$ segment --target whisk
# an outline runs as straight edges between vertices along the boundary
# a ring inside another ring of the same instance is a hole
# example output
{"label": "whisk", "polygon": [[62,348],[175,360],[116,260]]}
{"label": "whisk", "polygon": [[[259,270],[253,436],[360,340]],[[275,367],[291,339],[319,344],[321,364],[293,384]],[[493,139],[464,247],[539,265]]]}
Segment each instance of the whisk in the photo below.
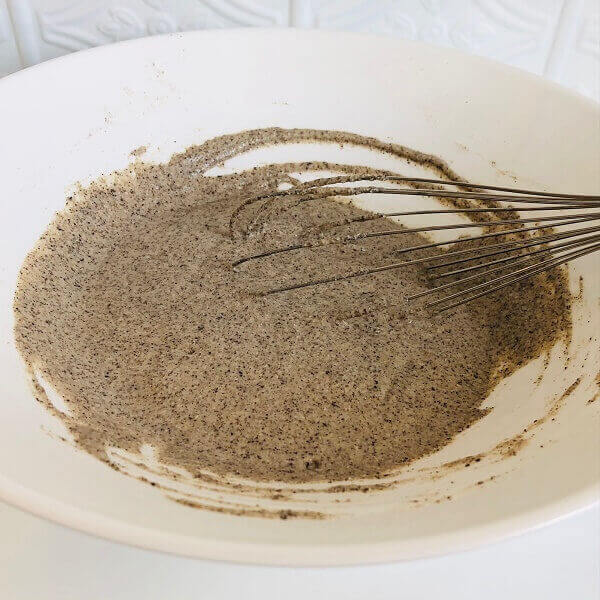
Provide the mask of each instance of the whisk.
{"label": "whisk", "polygon": [[[600,224],[594,222],[600,221],[600,196],[556,193],[427,178],[361,174],[321,178],[299,184],[291,188],[251,198],[242,204],[231,217],[230,226],[232,230],[240,212],[250,204],[262,202],[262,208],[282,198],[292,196],[298,203],[337,196],[354,196],[365,193],[429,197],[456,203],[453,207],[430,210],[409,210],[385,213],[370,213],[345,222],[363,222],[390,217],[453,214],[476,217],[468,223],[444,224],[360,233],[313,243],[289,245],[239,259],[234,263],[234,267],[274,255],[316,248],[325,244],[347,244],[363,240],[414,233],[475,228],[484,228],[484,233],[446,241],[435,241],[398,249],[395,254],[402,255],[432,249],[440,250],[433,254],[362,269],[349,273],[269,289],[260,295],[271,295],[399,269],[413,265],[422,265],[432,286],[406,299],[412,301],[422,297],[433,298],[425,305],[437,311],[444,311],[487,295],[596,251],[600,250]],[[543,216],[517,216],[516,212],[528,214],[543,210]],[[381,183],[391,184],[404,187],[382,187]],[[473,199],[481,204],[475,207],[469,204]],[[546,214],[560,210],[560,214]]]}

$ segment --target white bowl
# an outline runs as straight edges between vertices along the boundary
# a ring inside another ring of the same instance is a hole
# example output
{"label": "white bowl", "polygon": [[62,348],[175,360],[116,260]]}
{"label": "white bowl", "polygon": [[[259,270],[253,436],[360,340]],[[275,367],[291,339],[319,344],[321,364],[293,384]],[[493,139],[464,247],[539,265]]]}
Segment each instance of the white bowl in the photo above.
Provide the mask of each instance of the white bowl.
{"label": "white bowl", "polygon": [[[2,192],[0,213],[0,498],[48,519],[103,537],[150,548],[200,557],[259,563],[306,565],[350,564],[412,558],[464,549],[530,529],[586,507],[599,498],[600,458],[596,377],[600,369],[598,287],[599,255],[581,259],[569,268],[574,290],[583,274],[584,292],[574,304],[574,333],[567,364],[562,347],[552,350],[544,371],[541,357],[501,383],[485,403],[495,409],[439,452],[410,466],[411,480],[363,500],[349,498],[347,515],[322,521],[266,519],[226,515],[182,506],[166,498],[159,490],[116,471],[49,434],[59,426],[32,398],[13,340],[12,296],[20,263],[54,213],[62,207],[69,187],[127,165],[131,150],[145,144],[150,159],[167,159],[172,153],[222,133],[267,126],[327,128],[366,134],[443,156],[457,172],[476,182],[515,183],[551,190],[596,193],[600,190],[600,116],[597,105],[543,80],[485,60],[419,44],[351,34],[266,30],[232,30],[156,37],[99,48],[45,63],[0,80]],[[524,436],[530,440],[513,456],[489,458],[467,468],[460,461],[451,467],[441,465],[481,451],[487,451],[518,434],[537,418],[545,422]],[[260,158],[273,159],[278,151],[261,154]]]}

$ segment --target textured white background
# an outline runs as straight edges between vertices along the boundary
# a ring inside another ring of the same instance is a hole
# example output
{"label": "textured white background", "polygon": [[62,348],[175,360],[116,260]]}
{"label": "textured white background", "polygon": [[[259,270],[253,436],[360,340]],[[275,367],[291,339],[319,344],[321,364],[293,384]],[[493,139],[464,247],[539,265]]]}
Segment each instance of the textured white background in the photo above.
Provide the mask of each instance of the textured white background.
{"label": "textured white background", "polygon": [[[431,560],[376,567],[320,570],[272,569],[217,564],[165,556],[119,546],[60,528],[0,504],[0,600],[156,599],[287,598],[401,599],[460,599],[595,600],[600,597],[600,512],[597,508],[525,536],[473,552]],[[166,32],[221,27],[258,26],[287,26],[366,31],[455,47],[543,75],[600,101],[600,0],[108,0],[0,0],[0,75],[77,50],[121,40]]]}
{"label": "textured white background", "polygon": [[287,26],[366,31],[455,47],[504,62],[553,79],[600,101],[600,0],[102,0],[0,0],[0,75],[70,52],[115,41],[154,34],[195,29],[248,26]]}

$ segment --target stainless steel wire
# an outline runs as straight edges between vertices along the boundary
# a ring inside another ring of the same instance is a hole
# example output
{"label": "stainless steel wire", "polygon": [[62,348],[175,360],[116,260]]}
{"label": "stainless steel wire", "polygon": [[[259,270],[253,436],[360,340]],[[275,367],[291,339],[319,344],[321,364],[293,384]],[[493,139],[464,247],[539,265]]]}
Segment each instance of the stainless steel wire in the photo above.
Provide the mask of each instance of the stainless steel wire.
{"label": "stainless steel wire", "polygon": [[[275,255],[318,248],[330,244],[345,244],[388,236],[438,231],[483,228],[485,233],[444,241],[435,241],[398,249],[396,254],[401,255],[422,250],[438,249],[434,254],[371,267],[335,276],[271,288],[261,294],[266,296],[375,274],[420,264],[432,284],[430,288],[407,298],[411,302],[428,297],[427,307],[443,311],[487,295],[596,251],[600,250],[600,222],[600,200],[600,196],[549,192],[434,179],[393,176],[343,176],[317,179],[283,190],[248,199],[231,215],[230,226],[232,230],[242,210],[250,204],[261,202],[263,208],[279,199],[292,197],[298,202],[341,196],[355,196],[361,194],[388,194],[437,198],[443,202],[481,202],[483,206],[455,206],[447,208],[420,210],[408,210],[386,213],[373,213],[346,221],[344,225],[394,217],[417,215],[428,216],[453,214],[478,217],[487,214],[498,217],[468,223],[438,224],[390,230],[362,232],[312,243],[289,245],[238,259],[233,267]],[[354,185],[376,181],[403,187],[383,187],[379,185]],[[538,211],[561,213],[529,216]],[[529,213],[524,217],[515,217],[514,213]],[[502,213],[512,213],[503,218]]]}

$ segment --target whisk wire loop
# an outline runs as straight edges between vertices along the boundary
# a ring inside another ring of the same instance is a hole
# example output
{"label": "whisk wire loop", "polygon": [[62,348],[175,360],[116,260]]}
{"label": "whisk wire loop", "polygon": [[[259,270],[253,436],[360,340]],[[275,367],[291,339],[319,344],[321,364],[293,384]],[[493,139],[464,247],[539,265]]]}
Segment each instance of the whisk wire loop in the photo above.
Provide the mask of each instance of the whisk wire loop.
{"label": "whisk wire loop", "polygon": [[[455,288],[456,291],[428,302],[427,307],[444,311],[487,295],[596,251],[600,250],[600,224],[592,224],[600,219],[600,196],[549,192],[426,178],[373,175],[345,175],[316,179],[282,190],[249,199],[231,216],[230,225],[232,229],[242,209],[249,204],[262,201],[268,203],[287,197],[303,202],[338,196],[348,197],[363,194],[387,194],[438,198],[442,201],[477,201],[484,206],[457,206],[437,209],[409,210],[372,214],[340,224],[359,223],[392,217],[452,214],[467,216],[488,214],[498,218],[465,223],[439,224],[390,230],[361,232],[311,243],[300,243],[272,249],[236,260],[234,266],[290,252],[316,250],[326,245],[346,244],[412,233],[483,228],[485,233],[401,248],[396,251],[397,255],[439,248],[438,253],[358,270],[353,272],[272,288],[259,294],[265,296],[362,277],[415,265],[421,265],[432,284],[431,288],[408,297],[407,302]],[[514,218],[514,212],[563,211],[559,214]],[[341,187],[361,183],[380,182],[408,187],[395,188],[372,185]],[[488,244],[501,237],[506,240]],[[451,277],[449,282],[437,283]],[[571,224],[577,227],[563,229]],[[510,213],[503,219],[502,213]]]}

